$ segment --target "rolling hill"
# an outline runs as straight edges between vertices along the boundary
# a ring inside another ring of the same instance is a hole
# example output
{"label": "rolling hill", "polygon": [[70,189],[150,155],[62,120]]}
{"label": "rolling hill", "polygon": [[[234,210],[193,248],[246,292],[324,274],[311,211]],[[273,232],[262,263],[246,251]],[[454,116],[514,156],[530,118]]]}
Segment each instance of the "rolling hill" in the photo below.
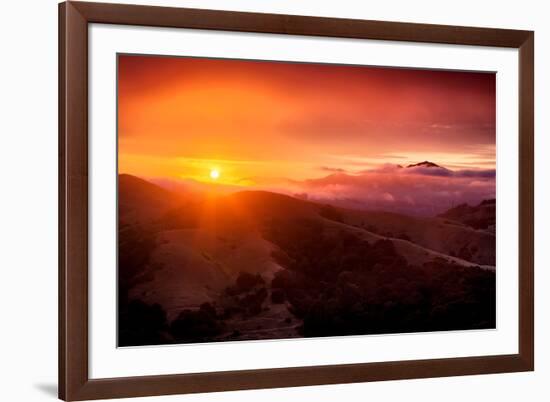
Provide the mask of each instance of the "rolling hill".
{"label": "rolling hill", "polygon": [[475,229],[485,230],[495,234],[496,214],[496,199],[488,199],[475,206],[464,204],[459,205],[439,215],[439,217],[458,222]]}
{"label": "rolling hill", "polygon": [[[209,315],[202,310],[205,303],[215,306],[212,311],[222,311],[224,327],[211,339],[262,339],[280,336],[293,337],[303,333],[300,306],[310,305],[287,289],[287,301],[274,303],[271,296],[279,291],[270,285],[283,273],[295,275],[302,271],[321,283],[330,278],[332,270],[356,272],[364,262],[380,260],[375,266],[398,264],[394,269],[399,273],[409,265],[420,272],[441,268],[439,275],[448,271],[465,272],[479,268],[494,271],[494,234],[485,230],[478,230],[446,217],[422,218],[376,211],[356,211],[262,191],[245,191],[228,194],[201,196],[173,192],[141,179],[123,174],[119,179],[120,198],[119,213],[120,241],[125,241],[124,234],[129,229],[145,233],[155,239],[148,243],[147,254],[138,269],[119,266],[119,276],[128,277],[128,299],[138,299],[149,305],[159,304],[165,310],[168,321],[189,320],[189,314]],[[257,293],[227,296],[227,290],[243,275],[257,275],[265,285],[265,293],[261,298],[259,310],[251,318],[248,313],[228,314],[232,309],[243,311],[239,300]],[[303,268],[302,256],[308,258],[307,266]],[[389,267],[378,273],[386,277]],[[351,252],[358,257],[344,257]],[[134,246],[143,249],[142,242]],[[325,242],[327,247],[316,248]],[[329,254],[341,249],[336,255]],[[329,267],[326,261],[333,261]]]}

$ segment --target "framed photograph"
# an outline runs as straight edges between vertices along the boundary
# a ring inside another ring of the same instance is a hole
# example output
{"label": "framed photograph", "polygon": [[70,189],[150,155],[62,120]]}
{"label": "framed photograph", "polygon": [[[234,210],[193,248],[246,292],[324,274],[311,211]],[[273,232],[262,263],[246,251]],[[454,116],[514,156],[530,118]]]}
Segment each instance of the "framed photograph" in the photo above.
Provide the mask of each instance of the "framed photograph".
{"label": "framed photograph", "polygon": [[59,7],[59,397],[65,401],[525,371],[534,370],[533,307],[533,188],[534,32],[526,31],[65,1]]}

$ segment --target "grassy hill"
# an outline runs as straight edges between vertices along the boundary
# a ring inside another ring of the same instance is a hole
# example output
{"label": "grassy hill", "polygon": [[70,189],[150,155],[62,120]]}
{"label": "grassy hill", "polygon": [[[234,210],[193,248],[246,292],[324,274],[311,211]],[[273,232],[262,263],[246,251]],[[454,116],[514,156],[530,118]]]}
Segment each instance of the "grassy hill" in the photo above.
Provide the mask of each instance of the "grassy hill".
{"label": "grassy hill", "polygon": [[[222,195],[201,195],[175,193],[143,180],[125,175],[119,178],[120,199],[119,212],[119,277],[123,286],[121,308],[126,327],[124,343],[133,344],[145,340],[149,343],[183,342],[378,333],[493,327],[494,321],[494,233],[475,229],[443,217],[421,218],[375,211],[356,211],[320,204],[270,192],[248,191]],[[151,333],[129,312],[138,301],[142,309],[160,308],[163,318]],[[249,277],[255,278],[250,286],[241,286]]]}

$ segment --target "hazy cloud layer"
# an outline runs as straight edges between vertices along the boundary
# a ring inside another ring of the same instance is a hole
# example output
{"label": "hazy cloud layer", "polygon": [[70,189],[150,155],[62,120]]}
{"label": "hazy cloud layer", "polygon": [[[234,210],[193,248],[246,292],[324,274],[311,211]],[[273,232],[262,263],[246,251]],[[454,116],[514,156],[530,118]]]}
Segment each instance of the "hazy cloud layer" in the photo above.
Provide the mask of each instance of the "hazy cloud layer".
{"label": "hazy cloud layer", "polygon": [[[322,178],[302,181],[290,181],[290,187],[294,193],[315,201],[334,203],[345,207],[367,209],[379,209],[418,215],[435,215],[459,204],[466,203],[475,205],[486,199],[495,198],[495,170],[460,170],[454,171],[443,168],[427,168],[423,167],[401,168],[395,165],[385,165],[377,169],[363,172],[359,174],[352,174],[337,172]],[[283,187],[275,189],[281,191]]]}
{"label": "hazy cloud layer", "polygon": [[369,170],[365,170],[359,173],[371,173],[375,172],[379,173],[408,174],[445,177],[483,178],[496,178],[496,169],[468,169],[452,170],[442,167],[434,167],[416,166],[405,168],[399,165],[386,164],[376,169]]}

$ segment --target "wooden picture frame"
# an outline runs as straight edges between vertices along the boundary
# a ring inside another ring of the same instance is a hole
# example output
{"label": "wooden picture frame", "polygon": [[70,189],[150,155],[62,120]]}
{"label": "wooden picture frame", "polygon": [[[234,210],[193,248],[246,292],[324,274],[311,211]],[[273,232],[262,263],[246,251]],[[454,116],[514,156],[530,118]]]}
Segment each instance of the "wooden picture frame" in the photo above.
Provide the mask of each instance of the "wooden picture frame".
{"label": "wooden picture frame", "polygon": [[[66,400],[80,400],[268,388],[465,375],[527,371],[534,370],[534,273],[533,269],[534,197],[534,32],[527,31],[372,21],[159,7],[93,3],[71,1],[59,4],[59,398]],[[503,47],[519,49],[519,240],[519,354],[486,356],[271,369],[102,379],[90,379],[88,371],[88,82],[88,26],[93,23],[130,25],[333,37]]]}

